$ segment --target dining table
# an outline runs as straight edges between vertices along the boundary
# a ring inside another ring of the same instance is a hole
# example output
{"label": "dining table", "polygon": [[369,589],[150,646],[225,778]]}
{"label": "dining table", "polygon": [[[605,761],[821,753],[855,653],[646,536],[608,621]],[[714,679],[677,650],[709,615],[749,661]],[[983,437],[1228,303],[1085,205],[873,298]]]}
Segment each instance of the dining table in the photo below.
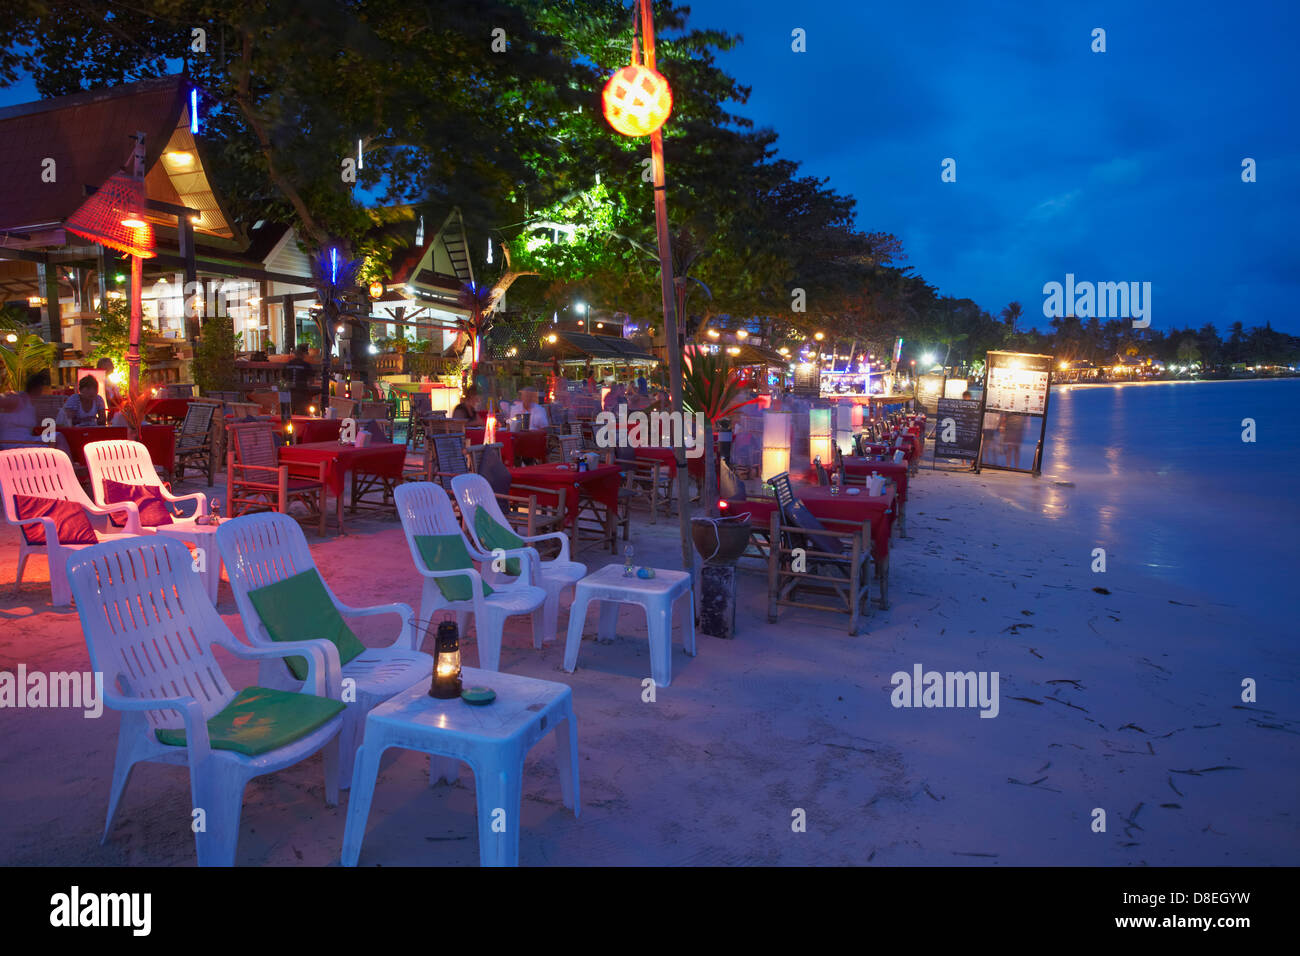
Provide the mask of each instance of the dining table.
{"label": "dining table", "polygon": [[[847,489],[834,493],[830,487],[801,483],[791,484],[795,497],[802,501],[814,517],[860,524],[870,520],[873,558],[880,567],[887,567],[889,544],[896,513],[897,495],[891,487],[886,489],[883,495],[869,496],[863,488],[859,494],[849,494]],[[737,515],[748,512],[753,526],[760,531],[769,527],[771,515],[777,508],[776,497],[730,498],[721,502],[720,512],[725,515]]]}
{"label": "dining table", "polygon": [[[336,519],[340,535],[345,533],[344,516],[344,497],[350,484],[352,488],[352,511],[356,511],[360,495],[367,489],[358,487],[357,476],[364,476],[371,484],[382,483],[387,487],[401,479],[405,463],[406,445],[386,443],[371,444],[364,447],[332,441],[319,441],[281,447],[279,451],[279,461],[290,465],[290,474],[300,477],[315,477],[321,462],[326,463],[326,488],[335,498]],[[308,467],[294,469],[294,464]]]}
{"label": "dining table", "polygon": [[[513,432],[498,425],[493,439],[502,445],[501,453],[503,462],[508,468],[525,459],[543,463],[547,456],[547,441],[548,435],[546,429],[532,429]],[[470,445],[484,444],[485,430],[482,426],[475,428],[466,428],[465,435]]]}
{"label": "dining table", "polygon": [[319,442],[336,442],[341,434],[342,419],[327,419],[314,416],[296,414],[291,416],[290,420],[293,427],[293,437],[296,444],[307,444]]}
{"label": "dining table", "polygon": [[[512,483],[545,490],[565,490],[565,526],[576,530],[579,519],[585,512],[603,528],[602,539],[607,539],[612,553],[615,546],[615,529],[619,503],[619,492],[622,482],[622,472],[618,464],[601,465],[585,471],[576,470],[575,466],[558,463],[547,463],[538,465],[508,467]],[[558,503],[558,493],[552,497],[539,495],[539,503],[553,505]]]}
{"label": "dining table", "polygon": [[[845,455],[842,459],[846,478],[865,478],[870,476],[873,472],[892,481],[897,492],[898,506],[897,523],[901,537],[906,537],[906,506],[908,498],[909,466],[907,462],[879,461],[871,458]],[[814,485],[817,480],[815,471],[811,470],[806,474],[806,480]],[[862,482],[852,482],[854,487],[862,487]]]}
{"label": "dining table", "polygon": [[156,397],[151,400],[146,408],[146,415],[178,421],[185,419],[192,398],[183,397]]}

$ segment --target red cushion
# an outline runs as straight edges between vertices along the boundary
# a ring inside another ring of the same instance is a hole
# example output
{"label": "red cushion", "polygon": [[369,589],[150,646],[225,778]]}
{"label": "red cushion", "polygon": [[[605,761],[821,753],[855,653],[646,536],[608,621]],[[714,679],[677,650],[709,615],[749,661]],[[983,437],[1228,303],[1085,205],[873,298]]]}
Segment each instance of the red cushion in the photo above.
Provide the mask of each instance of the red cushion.
{"label": "red cushion", "polygon": [[[138,507],[141,527],[154,527],[174,523],[170,509],[157,486],[127,484],[104,479],[104,498],[106,505],[126,501],[135,501]],[[126,525],[124,513],[110,514],[110,519],[118,528]]]}
{"label": "red cushion", "polygon": [[[49,517],[55,522],[57,538],[60,544],[96,544],[98,539],[81,505],[77,502],[16,494],[14,498],[15,511],[19,519]],[[32,545],[46,545],[46,538],[44,525],[25,525],[22,530],[28,543]]]}

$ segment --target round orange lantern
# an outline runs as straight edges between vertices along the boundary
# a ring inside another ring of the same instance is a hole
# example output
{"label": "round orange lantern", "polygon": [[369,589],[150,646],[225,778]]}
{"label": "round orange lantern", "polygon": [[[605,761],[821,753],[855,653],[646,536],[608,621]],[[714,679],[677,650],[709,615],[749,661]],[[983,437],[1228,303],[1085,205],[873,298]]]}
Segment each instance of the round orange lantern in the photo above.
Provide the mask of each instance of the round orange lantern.
{"label": "round orange lantern", "polygon": [[605,118],[615,130],[625,136],[638,137],[649,135],[660,128],[668,118],[672,107],[671,90],[665,78],[655,70],[633,63],[615,72],[604,87],[602,98]]}

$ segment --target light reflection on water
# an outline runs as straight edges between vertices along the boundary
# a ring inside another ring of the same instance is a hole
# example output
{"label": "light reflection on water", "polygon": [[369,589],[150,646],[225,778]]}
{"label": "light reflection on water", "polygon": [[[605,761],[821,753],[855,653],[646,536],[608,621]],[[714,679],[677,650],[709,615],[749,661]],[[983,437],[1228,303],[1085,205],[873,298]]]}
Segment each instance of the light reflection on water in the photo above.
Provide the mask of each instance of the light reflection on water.
{"label": "light reflection on water", "polygon": [[[1012,495],[1021,504],[1086,535],[1107,550],[1108,574],[1132,567],[1200,591],[1216,601],[1237,604],[1264,598],[1300,609],[1293,578],[1300,518],[1295,496],[1300,468],[1300,379],[1252,382],[1190,383],[1123,387],[1053,389],[1042,478]],[[1256,420],[1258,441],[1241,442],[1243,418]],[[1073,487],[1056,486],[1055,481],[1073,482]]]}

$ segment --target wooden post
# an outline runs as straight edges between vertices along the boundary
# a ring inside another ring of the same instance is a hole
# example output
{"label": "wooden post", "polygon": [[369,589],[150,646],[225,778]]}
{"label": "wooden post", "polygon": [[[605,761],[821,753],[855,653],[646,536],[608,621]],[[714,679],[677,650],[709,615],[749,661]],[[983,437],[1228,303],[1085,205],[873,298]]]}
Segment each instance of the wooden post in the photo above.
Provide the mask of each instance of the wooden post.
{"label": "wooden post", "polygon": [[[661,277],[661,292],[669,366],[670,409],[683,421],[681,349],[677,347],[678,323],[666,200],[666,172],[663,152],[662,129],[651,133],[652,164],[655,214]],[[676,467],[678,507],[683,569],[695,577],[689,516],[688,473],[684,447],[679,439],[674,448]],[[654,31],[652,19],[651,0],[640,0],[640,6],[645,63],[647,68],[655,70]],[[684,426],[679,433],[684,437]]]}
{"label": "wooden post", "polygon": [[[195,254],[193,225],[185,214],[177,214],[179,250],[184,262],[184,285],[182,291],[193,288],[192,283],[197,282],[197,272]],[[190,310],[185,310],[185,337],[193,346],[200,335],[199,318]]]}
{"label": "wooden post", "polygon": [[42,336],[52,343],[62,343],[62,326],[57,267],[47,259],[37,263],[39,293],[42,300],[41,313]]}
{"label": "wooden post", "polygon": [[294,298],[292,294],[286,294],[281,297],[283,345],[284,353],[292,353],[296,346],[296,322],[294,308]]}

